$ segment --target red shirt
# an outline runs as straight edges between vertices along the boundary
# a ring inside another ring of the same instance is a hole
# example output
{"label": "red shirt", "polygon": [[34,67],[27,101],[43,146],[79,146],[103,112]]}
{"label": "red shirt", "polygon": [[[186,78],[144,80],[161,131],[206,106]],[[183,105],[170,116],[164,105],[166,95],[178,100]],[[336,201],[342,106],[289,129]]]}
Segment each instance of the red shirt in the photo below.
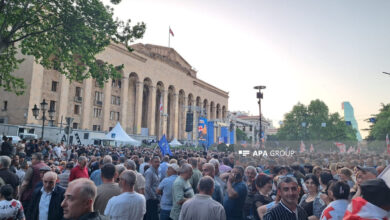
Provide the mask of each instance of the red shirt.
{"label": "red shirt", "polygon": [[75,179],[82,178],[89,178],[87,167],[84,167],[83,169],[78,165],[72,169],[70,173],[69,179],[69,183],[70,182]]}

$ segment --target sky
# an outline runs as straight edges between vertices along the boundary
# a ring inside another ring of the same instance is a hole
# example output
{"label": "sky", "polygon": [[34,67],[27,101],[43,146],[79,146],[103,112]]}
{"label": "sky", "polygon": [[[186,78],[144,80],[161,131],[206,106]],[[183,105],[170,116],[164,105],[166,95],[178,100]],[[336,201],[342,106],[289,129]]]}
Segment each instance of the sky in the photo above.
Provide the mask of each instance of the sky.
{"label": "sky", "polygon": [[[324,1],[306,0],[161,0],[123,0],[118,6],[114,6],[114,16],[123,20],[130,19],[135,23],[142,21],[146,23],[147,27],[144,37],[134,43],[153,44],[168,47],[169,25],[174,33],[170,40],[170,45],[191,65],[198,71],[197,77],[229,93],[229,111],[245,111],[257,116],[259,112],[254,86],[261,85],[266,86],[262,103],[262,114],[273,122],[277,128],[285,113],[291,111],[293,106],[299,102],[308,105],[311,100],[320,99],[328,105],[330,112],[338,112],[342,115],[341,103],[348,100],[353,106],[360,130],[369,127],[364,120],[378,113],[382,103],[390,103],[390,75],[386,75],[381,72],[390,72],[390,1],[384,0],[369,1],[365,0],[328,0]],[[363,137],[367,136],[367,131],[361,131]]]}

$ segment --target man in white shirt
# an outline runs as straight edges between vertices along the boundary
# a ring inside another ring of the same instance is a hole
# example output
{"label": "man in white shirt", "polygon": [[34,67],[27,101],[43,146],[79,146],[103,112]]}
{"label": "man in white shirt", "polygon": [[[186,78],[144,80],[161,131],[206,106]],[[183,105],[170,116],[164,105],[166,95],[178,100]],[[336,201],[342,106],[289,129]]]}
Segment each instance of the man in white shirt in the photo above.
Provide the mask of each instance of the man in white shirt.
{"label": "man in white shirt", "polygon": [[131,219],[134,220],[142,220],[144,215],[146,212],[146,201],[144,196],[135,192],[134,191],[134,187],[136,180],[136,172],[129,170],[124,170],[120,176],[119,186],[123,192],[119,195],[113,197],[109,200],[103,215],[110,217],[111,220]]}

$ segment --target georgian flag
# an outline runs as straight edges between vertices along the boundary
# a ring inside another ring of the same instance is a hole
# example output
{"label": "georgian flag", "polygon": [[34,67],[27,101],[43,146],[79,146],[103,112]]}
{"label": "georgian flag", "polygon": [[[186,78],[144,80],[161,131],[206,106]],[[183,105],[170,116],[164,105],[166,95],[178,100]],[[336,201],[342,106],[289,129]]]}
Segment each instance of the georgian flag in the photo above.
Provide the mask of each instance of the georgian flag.
{"label": "georgian flag", "polygon": [[314,153],[314,148],[312,143],[310,146],[310,153]]}
{"label": "georgian flag", "polygon": [[348,206],[349,202],[346,200],[336,200],[332,202],[323,210],[320,220],[341,220],[343,217]]}
{"label": "georgian flag", "polygon": [[352,199],[351,203],[349,204],[344,216],[343,220],[389,220],[387,216],[388,216],[388,212],[383,209],[378,207],[371,203],[370,203],[361,197],[357,197],[357,198]]}
{"label": "georgian flag", "polygon": [[335,142],[336,147],[339,149],[340,153],[345,153],[346,152],[346,148],[345,144],[339,142]]}
{"label": "georgian flag", "polygon": [[355,152],[355,148],[354,150],[353,146],[350,146],[350,147],[347,152],[349,154],[354,153]]}
{"label": "georgian flag", "polygon": [[300,153],[302,153],[306,151],[306,149],[303,141],[301,141],[300,148]]}
{"label": "georgian flag", "polygon": [[170,27],[169,28],[169,32],[173,37],[174,35],[174,34]]}
{"label": "georgian flag", "polygon": [[160,97],[160,103],[159,108],[161,114],[163,111],[163,106],[162,97]]}

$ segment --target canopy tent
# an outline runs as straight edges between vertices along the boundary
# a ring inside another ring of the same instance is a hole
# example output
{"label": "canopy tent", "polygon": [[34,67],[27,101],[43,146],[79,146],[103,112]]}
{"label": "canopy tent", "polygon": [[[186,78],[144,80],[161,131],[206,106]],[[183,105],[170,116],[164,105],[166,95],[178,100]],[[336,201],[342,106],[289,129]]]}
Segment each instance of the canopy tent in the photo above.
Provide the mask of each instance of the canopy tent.
{"label": "canopy tent", "polygon": [[109,138],[115,140],[115,142],[119,143],[128,144],[136,146],[140,146],[141,144],[141,142],[132,138],[124,131],[119,122],[118,122],[114,128],[106,135],[106,138]]}
{"label": "canopy tent", "polygon": [[169,144],[171,147],[183,146],[182,145],[176,138],[172,140]]}

